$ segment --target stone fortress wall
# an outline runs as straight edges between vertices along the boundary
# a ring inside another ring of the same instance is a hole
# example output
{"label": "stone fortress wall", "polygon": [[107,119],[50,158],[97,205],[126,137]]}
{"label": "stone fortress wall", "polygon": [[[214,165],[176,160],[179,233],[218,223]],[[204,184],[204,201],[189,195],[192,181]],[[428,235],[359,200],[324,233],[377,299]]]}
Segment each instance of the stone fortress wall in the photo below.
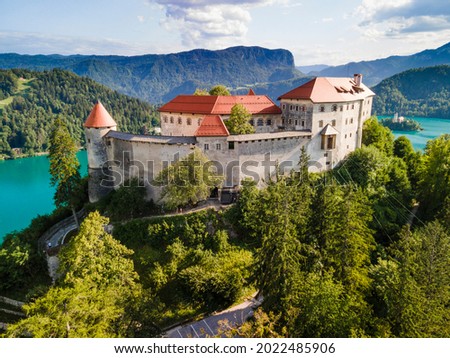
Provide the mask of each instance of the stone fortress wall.
{"label": "stone fortress wall", "polygon": [[[332,168],[353,151],[361,146],[363,122],[370,117],[374,93],[362,84],[362,75],[356,74],[354,78],[317,78],[279,97],[280,108],[265,96],[246,95],[227,98],[216,96],[201,98],[194,96],[179,96],[160,108],[162,136],[135,135],[117,131],[116,123],[100,103],[95,106],[85,123],[89,168],[89,195],[91,201],[96,201],[109,191],[122,185],[130,178],[137,178],[146,186],[148,198],[156,201],[160,198],[161,188],[153,185],[153,180],[162,169],[188,155],[197,147],[207,156],[219,174],[224,176],[223,187],[236,188],[245,177],[253,178],[260,187],[273,175],[277,167],[285,173],[297,168],[302,147],[305,147],[310,158],[310,171],[320,172]],[[222,122],[228,119],[232,103],[241,101],[253,109],[251,122],[257,133],[244,135],[230,135]]]}

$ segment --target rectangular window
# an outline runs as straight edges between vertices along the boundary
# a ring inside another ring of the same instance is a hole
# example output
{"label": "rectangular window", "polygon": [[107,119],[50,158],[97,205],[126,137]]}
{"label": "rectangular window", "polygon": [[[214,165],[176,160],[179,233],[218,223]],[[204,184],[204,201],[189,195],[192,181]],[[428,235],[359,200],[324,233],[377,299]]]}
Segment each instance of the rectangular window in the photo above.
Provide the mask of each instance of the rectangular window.
{"label": "rectangular window", "polygon": [[336,121],[334,118],[332,121],[332,126],[336,126]]}
{"label": "rectangular window", "polygon": [[218,143],[216,145],[216,150],[221,150],[221,145],[222,144]]}
{"label": "rectangular window", "polygon": [[323,120],[320,120],[319,122],[319,126],[320,128],[323,127]]}
{"label": "rectangular window", "polygon": [[271,119],[267,119],[266,124],[267,126],[271,126],[272,124],[272,120]]}
{"label": "rectangular window", "polygon": [[228,149],[230,150],[234,150],[235,148],[235,142],[228,142]]}
{"label": "rectangular window", "polygon": [[304,128],[305,124],[305,121],[302,121],[302,125]]}
{"label": "rectangular window", "polygon": [[351,125],[353,122],[353,118],[351,118],[350,121]]}
{"label": "rectangular window", "polygon": [[204,149],[205,151],[209,150],[209,144],[207,143],[204,144]]}

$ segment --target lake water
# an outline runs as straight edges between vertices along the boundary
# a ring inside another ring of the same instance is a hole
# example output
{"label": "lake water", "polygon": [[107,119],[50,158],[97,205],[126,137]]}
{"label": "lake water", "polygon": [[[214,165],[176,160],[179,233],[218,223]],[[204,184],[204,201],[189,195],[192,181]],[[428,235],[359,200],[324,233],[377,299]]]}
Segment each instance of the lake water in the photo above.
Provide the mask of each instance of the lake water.
{"label": "lake water", "polygon": [[[443,134],[450,133],[450,119],[430,118],[415,117],[413,119],[419,122],[424,130],[419,132],[415,132],[393,131],[396,137],[403,135],[409,138],[413,145],[415,149],[423,150],[425,147],[428,140],[435,138]],[[380,118],[386,118],[381,116],[380,116]]]}
{"label": "lake water", "polygon": [[[22,229],[28,226],[32,219],[38,215],[48,214],[52,212],[55,207],[53,202],[54,188],[50,186],[49,163],[47,156],[32,157],[13,160],[0,161],[0,243],[2,242],[4,235],[12,231]],[[87,155],[86,151],[82,151],[77,154],[81,167],[80,171],[82,176],[87,175]]]}
{"label": "lake water", "polygon": [[[14,160],[0,161],[0,244],[4,235],[14,230],[19,230],[28,226],[32,219],[38,215],[47,214],[51,212],[54,208],[53,200],[54,188],[50,187],[49,162],[46,156],[34,157]],[[426,118],[415,118],[425,130],[418,132],[408,132],[394,131],[395,136],[405,135],[409,138],[416,149],[424,149],[427,141],[445,133],[450,133],[450,119]],[[80,160],[82,176],[87,174],[87,153],[83,151],[78,153],[78,159]]]}

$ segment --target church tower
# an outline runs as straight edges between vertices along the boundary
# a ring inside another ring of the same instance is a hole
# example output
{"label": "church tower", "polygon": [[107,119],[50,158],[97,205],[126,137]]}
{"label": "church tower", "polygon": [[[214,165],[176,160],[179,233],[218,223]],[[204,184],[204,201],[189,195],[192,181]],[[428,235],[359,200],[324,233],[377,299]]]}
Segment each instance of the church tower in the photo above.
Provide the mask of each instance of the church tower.
{"label": "church tower", "polygon": [[108,167],[106,164],[108,160],[106,149],[106,144],[103,137],[111,130],[117,130],[117,124],[101,103],[98,101],[93,108],[84,124],[85,130],[87,154],[88,156],[88,162],[89,184],[88,189],[90,202],[95,202],[110,192],[113,189],[107,185],[102,185],[102,181],[108,174]]}

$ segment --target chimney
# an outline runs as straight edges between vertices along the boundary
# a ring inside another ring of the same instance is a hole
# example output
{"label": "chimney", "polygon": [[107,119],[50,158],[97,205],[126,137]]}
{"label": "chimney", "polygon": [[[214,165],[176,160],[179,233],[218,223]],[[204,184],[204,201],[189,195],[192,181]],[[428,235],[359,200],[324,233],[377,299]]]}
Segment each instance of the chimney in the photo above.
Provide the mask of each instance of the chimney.
{"label": "chimney", "polygon": [[357,87],[360,87],[362,83],[362,74],[354,74],[354,82],[355,82]]}

